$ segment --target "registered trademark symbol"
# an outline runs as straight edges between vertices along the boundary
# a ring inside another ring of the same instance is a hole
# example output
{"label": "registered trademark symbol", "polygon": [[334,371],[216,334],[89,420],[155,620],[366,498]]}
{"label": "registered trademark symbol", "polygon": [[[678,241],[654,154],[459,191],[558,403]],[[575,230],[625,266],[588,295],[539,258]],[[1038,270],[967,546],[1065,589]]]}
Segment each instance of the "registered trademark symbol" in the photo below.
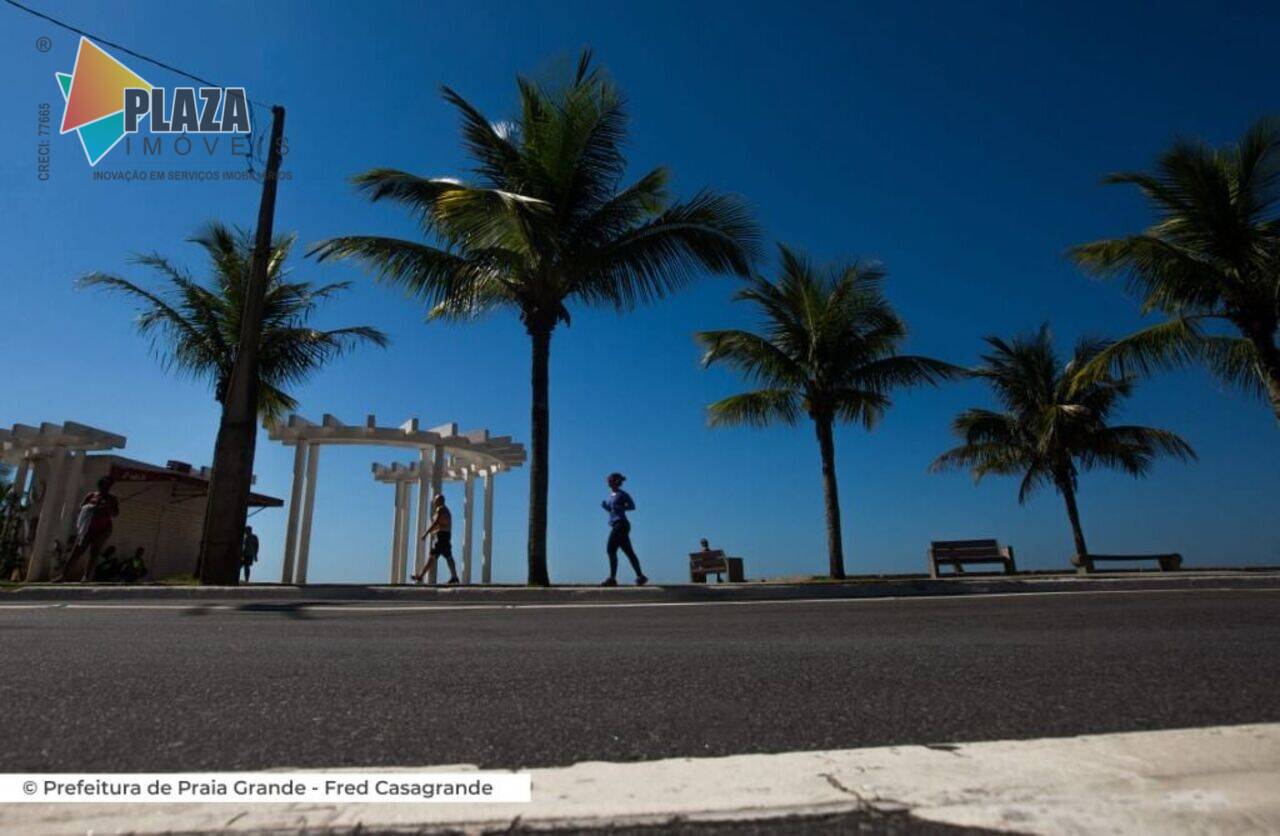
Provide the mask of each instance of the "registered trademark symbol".
{"label": "registered trademark symbol", "polygon": [[42,52],[48,52],[52,46],[52,42],[50,38],[45,36],[42,36],[37,39],[35,44],[38,51]]}

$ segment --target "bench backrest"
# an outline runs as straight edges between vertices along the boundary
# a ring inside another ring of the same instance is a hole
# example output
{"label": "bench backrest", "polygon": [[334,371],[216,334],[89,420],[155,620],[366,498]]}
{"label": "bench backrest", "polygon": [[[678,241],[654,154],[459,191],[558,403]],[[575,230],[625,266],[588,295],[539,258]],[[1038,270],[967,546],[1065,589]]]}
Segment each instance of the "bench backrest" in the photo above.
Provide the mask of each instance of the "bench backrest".
{"label": "bench backrest", "polygon": [[710,551],[702,551],[690,553],[691,567],[699,568],[710,566],[726,566],[724,550],[712,550]]}
{"label": "bench backrest", "polygon": [[936,557],[967,558],[998,557],[1005,557],[1004,552],[999,546],[995,539],[979,539],[975,540],[939,541],[933,541],[930,548],[931,554]]}

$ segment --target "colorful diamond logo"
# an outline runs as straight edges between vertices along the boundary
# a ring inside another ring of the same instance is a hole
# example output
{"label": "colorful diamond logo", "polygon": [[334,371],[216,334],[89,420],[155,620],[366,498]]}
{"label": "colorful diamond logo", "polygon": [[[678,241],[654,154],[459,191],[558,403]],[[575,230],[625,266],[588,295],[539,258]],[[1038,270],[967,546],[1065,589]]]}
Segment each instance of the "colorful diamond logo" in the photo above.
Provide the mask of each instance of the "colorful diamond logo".
{"label": "colorful diamond logo", "polygon": [[129,88],[151,90],[152,85],[87,38],[81,36],[72,73],[55,73],[65,104],[60,133],[77,132],[90,166],[96,165],[124,136],[124,91]]}

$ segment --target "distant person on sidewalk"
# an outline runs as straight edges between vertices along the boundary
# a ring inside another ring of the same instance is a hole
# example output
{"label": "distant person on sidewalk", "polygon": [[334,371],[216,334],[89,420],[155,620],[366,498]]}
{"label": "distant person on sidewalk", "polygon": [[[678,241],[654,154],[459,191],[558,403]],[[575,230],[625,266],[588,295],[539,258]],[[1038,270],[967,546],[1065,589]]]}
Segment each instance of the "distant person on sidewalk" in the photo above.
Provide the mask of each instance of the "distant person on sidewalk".
{"label": "distant person on sidewalk", "polygon": [[[64,580],[84,580],[93,578],[93,566],[113,531],[113,520],[119,513],[118,499],[110,493],[114,482],[108,475],[98,480],[97,490],[86,495],[83,500],[77,517],[75,545],[67,561]],[[78,566],[80,557],[87,556],[83,569]]]}
{"label": "distant person on sidewalk", "polygon": [[447,562],[451,572],[451,577],[447,584],[458,584],[459,580],[451,546],[451,532],[452,518],[443,494],[437,494],[432,501],[433,514],[430,526],[422,536],[422,540],[433,535],[428,559],[420,573],[411,575],[415,582],[421,583],[424,577],[429,574],[438,557],[443,557]]}
{"label": "distant person on sidewalk", "polygon": [[636,575],[636,585],[644,585],[648,580],[641,570],[640,563],[631,543],[630,536],[631,527],[625,512],[635,509],[635,504],[630,495],[621,487],[626,477],[620,473],[614,472],[607,477],[606,482],[610,490],[610,495],[602,503],[602,507],[609,515],[610,532],[606,547],[610,568],[610,575],[601,585],[606,586],[617,586],[616,574],[618,566],[617,553],[619,548],[626,554]]}
{"label": "distant person on sidewalk", "polygon": [[259,539],[250,526],[246,525],[244,531],[244,536],[242,546],[242,566],[245,584],[249,582],[252,565],[257,562],[259,550]]}

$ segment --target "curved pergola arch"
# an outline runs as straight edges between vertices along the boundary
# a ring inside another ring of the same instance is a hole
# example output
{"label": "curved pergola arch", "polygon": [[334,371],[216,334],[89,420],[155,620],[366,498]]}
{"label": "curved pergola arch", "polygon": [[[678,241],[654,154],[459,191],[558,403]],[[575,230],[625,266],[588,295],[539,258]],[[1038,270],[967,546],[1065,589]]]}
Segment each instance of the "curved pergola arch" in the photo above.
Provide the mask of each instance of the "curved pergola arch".
{"label": "curved pergola arch", "polygon": [[[485,532],[482,562],[484,583],[490,581],[493,480],[497,474],[521,466],[527,458],[524,447],[507,436],[493,437],[486,428],[460,433],[455,422],[423,430],[415,417],[397,426],[380,426],[371,414],[362,425],[349,425],[326,413],[318,424],[295,414],[269,428],[268,438],[296,448],[281,583],[306,584],[310,542],[320,447],[327,445],[356,445],[415,449],[420,459],[412,467],[413,479],[391,478],[397,485],[396,532],[390,576],[391,583],[403,583],[406,577],[408,517],[413,483],[417,485],[417,539],[415,563],[420,572],[425,562],[426,548],[421,536],[425,532],[431,497],[440,493],[451,471],[467,484],[468,509],[465,515],[467,582],[470,582],[470,510],[475,475],[485,480]],[[401,474],[409,472],[402,464],[390,467]],[[381,466],[374,465],[375,480]]]}

